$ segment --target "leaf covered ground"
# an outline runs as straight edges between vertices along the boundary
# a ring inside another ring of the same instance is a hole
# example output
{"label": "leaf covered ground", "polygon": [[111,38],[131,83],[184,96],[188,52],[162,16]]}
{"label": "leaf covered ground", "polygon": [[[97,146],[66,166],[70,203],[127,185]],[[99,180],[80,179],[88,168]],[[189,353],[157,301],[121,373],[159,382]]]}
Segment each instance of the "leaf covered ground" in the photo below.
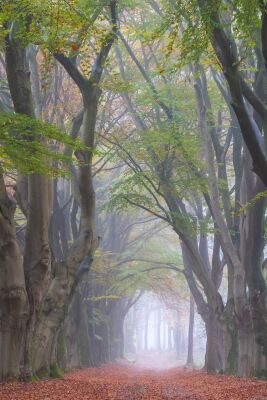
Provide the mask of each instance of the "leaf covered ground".
{"label": "leaf covered ground", "polygon": [[119,364],[111,364],[96,368],[81,370],[65,375],[64,379],[45,380],[34,383],[9,383],[0,385],[0,400],[7,400],[166,400],[170,399],[195,400],[267,400],[267,382],[256,380],[218,375],[209,375],[203,372],[186,370],[182,368],[174,368],[167,370],[158,370],[144,369],[139,366],[123,363]]}

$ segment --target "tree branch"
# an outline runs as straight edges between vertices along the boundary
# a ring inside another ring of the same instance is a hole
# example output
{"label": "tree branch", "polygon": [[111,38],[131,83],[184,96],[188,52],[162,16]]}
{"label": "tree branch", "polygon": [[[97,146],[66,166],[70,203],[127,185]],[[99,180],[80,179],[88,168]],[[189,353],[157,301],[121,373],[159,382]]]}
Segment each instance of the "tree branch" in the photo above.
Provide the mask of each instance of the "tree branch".
{"label": "tree branch", "polygon": [[83,90],[87,83],[87,81],[79,71],[77,67],[71,60],[71,59],[66,56],[62,53],[54,53],[54,56],[59,63],[63,66],[70,76],[72,78],[79,88],[82,93]]}
{"label": "tree branch", "polygon": [[107,41],[102,47],[98,56],[97,57],[95,62],[93,66],[90,78],[90,82],[91,81],[98,84],[101,78],[104,66],[104,64],[107,58],[111,48],[115,40],[117,33],[118,29],[117,20],[117,9],[116,11],[117,1],[115,0],[111,0],[110,3],[111,20],[112,26],[112,31]]}
{"label": "tree branch", "polygon": [[165,113],[168,119],[172,121],[173,115],[171,109],[168,107],[166,105],[160,98],[158,91],[145,70],[133,52],[131,48],[121,33],[121,32],[116,33],[123,43],[127,51],[132,59],[135,63],[142,75],[145,80],[148,84],[152,92],[154,98],[157,103]]}

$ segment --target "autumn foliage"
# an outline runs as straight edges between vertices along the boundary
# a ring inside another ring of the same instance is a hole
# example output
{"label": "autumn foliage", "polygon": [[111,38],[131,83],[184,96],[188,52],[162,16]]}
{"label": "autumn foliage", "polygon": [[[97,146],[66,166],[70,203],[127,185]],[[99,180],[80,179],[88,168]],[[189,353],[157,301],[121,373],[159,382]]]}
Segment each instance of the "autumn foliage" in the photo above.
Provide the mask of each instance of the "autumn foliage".
{"label": "autumn foliage", "polygon": [[64,379],[46,380],[33,383],[15,383],[5,384],[0,387],[0,400],[7,400],[77,400],[171,400],[259,400],[267,399],[267,382],[220,375],[210,375],[200,371],[187,370],[180,368],[175,368],[163,371],[155,371],[124,363],[104,365],[100,368],[94,368],[82,370],[67,374]]}

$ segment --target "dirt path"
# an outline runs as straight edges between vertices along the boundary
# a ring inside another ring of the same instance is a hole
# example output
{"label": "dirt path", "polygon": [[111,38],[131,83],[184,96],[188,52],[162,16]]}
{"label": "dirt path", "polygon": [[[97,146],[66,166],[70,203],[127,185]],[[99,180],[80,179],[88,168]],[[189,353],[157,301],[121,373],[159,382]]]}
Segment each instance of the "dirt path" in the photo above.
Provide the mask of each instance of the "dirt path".
{"label": "dirt path", "polygon": [[34,383],[17,383],[0,385],[0,400],[179,400],[267,400],[267,382],[229,377],[219,375],[213,376],[200,372],[184,370],[180,368],[176,368],[165,371],[154,371],[131,365],[126,364],[112,364],[96,368],[78,371],[68,374],[61,380],[51,380]]}

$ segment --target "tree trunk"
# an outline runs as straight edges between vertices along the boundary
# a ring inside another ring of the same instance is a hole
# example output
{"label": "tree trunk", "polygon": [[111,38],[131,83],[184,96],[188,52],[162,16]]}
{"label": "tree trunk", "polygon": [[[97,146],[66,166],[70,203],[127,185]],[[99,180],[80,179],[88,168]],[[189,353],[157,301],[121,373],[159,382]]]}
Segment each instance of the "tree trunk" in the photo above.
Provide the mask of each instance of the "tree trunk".
{"label": "tree trunk", "polygon": [[[16,303],[21,302],[24,306],[27,302],[26,293],[30,306],[26,329],[25,350],[20,342],[24,336],[24,330],[20,321],[21,330],[19,343],[11,343],[18,361],[21,350],[25,358],[23,362],[31,373],[49,374],[50,366],[58,331],[65,315],[65,309],[80,278],[77,268],[87,256],[89,269],[91,258],[98,243],[95,225],[95,197],[92,180],[91,164],[92,158],[92,150],[80,152],[85,164],[79,168],[79,197],[81,212],[81,221],[79,234],[68,254],[65,261],[52,264],[52,260],[48,236],[48,229],[52,202],[51,183],[47,177],[33,174],[28,177],[28,196],[27,227],[24,262],[26,289],[23,274],[22,261],[15,243],[15,236],[11,239],[12,233],[9,227],[11,244],[7,253],[2,259],[6,260],[4,268],[9,267],[9,275],[14,274],[12,287],[18,294],[13,293],[11,297],[16,298]],[[8,36],[6,43],[6,55],[7,75],[15,111],[35,118],[31,91],[30,76],[27,63],[25,50],[18,41],[10,40]],[[84,116],[82,142],[92,149],[94,145],[94,132],[99,94],[98,90],[87,84],[84,96]],[[21,313],[25,315],[26,311],[18,303],[19,311],[12,307],[19,318]],[[2,280],[5,292],[9,291],[11,276],[8,281]],[[2,365],[3,371],[10,370],[9,365],[4,366],[5,358]],[[12,260],[12,267],[8,266]],[[10,311],[11,316],[14,311]]]}
{"label": "tree trunk", "polygon": [[125,298],[120,299],[112,302],[109,314],[110,318],[110,347],[111,361],[115,361],[124,357],[124,332],[123,327],[125,314],[124,313],[124,304]]}
{"label": "tree trunk", "polygon": [[232,375],[237,373],[238,348],[237,328],[235,319],[234,310],[234,299],[229,299],[222,314],[220,318],[222,334],[223,338],[222,343],[223,341],[222,352],[222,368],[223,372]]}
{"label": "tree trunk", "polygon": [[161,351],[161,309],[159,308],[157,312],[157,316],[156,331],[156,345],[157,351]]}
{"label": "tree trunk", "polygon": [[173,347],[172,338],[172,329],[169,325],[167,326],[168,332],[168,342],[167,347],[168,351],[172,351]]}
{"label": "tree trunk", "polygon": [[194,347],[193,349],[194,343],[194,299],[191,293],[190,298],[190,310],[189,319],[188,338],[188,345],[187,358],[186,365],[189,366],[193,366],[194,364]]}
{"label": "tree trunk", "polygon": [[16,235],[13,216],[14,216],[15,204],[6,192],[5,186],[2,174],[0,174],[0,269],[0,368],[0,380],[19,376],[19,369],[23,352],[23,347],[27,317],[28,309],[28,303],[22,261],[22,256],[16,240]]}
{"label": "tree trunk", "polygon": [[179,320],[180,320],[179,316],[179,312],[177,310],[177,320],[175,325],[174,334],[174,346],[176,353],[177,360],[181,358],[181,346],[180,333]]}
{"label": "tree trunk", "polygon": [[149,313],[147,309],[146,308],[145,319],[144,338],[144,350],[147,351],[148,351],[148,331],[149,317]]}
{"label": "tree trunk", "polygon": [[208,319],[207,320],[205,324],[206,328],[207,339],[206,346],[205,367],[207,371],[207,372],[212,373],[216,372],[217,366],[217,321],[215,313],[211,311],[209,311]]}

